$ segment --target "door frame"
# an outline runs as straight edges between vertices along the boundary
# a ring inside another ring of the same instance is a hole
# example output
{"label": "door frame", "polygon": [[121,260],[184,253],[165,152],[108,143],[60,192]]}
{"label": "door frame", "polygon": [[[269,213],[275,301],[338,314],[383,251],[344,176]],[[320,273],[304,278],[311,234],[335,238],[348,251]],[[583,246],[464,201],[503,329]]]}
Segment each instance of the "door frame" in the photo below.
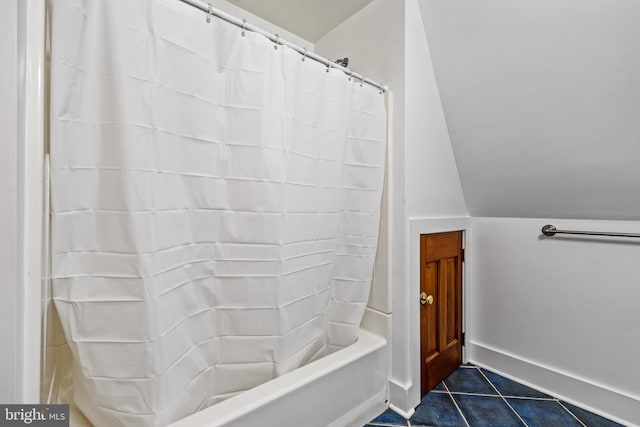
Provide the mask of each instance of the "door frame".
{"label": "door frame", "polygon": [[[468,249],[471,233],[471,217],[450,217],[452,218],[409,219],[409,255],[408,260],[409,266],[409,287],[408,291],[409,325],[410,351],[409,358],[412,383],[407,395],[410,406],[413,402],[416,406],[421,400],[420,325],[420,305],[419,301],[420,287],[420,236],[424,234],[430,234],[455,231],[463,231],[462,246],[465,253],[465,259],[462,268],[462,332],[466,334],[466,341],[469,342],[469,329],[467,324],[468,296],[468,280],[469,262],[472,256]],[[466,342],[462,349],[462,357],[463,363],[468,362],[468,352]]]}

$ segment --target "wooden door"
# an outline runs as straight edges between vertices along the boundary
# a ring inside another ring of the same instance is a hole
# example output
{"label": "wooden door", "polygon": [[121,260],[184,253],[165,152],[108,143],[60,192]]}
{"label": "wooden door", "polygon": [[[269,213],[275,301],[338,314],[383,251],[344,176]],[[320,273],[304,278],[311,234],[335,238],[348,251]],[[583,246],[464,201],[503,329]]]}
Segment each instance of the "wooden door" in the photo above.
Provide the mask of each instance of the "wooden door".
{"label": "wooden door", "polygon": [[462,231],[444,233],[421,235],[420,331],[421,341],[421,389],[423,396],[456,369],[462,362],[462,266],[463,259],[462,240]]}

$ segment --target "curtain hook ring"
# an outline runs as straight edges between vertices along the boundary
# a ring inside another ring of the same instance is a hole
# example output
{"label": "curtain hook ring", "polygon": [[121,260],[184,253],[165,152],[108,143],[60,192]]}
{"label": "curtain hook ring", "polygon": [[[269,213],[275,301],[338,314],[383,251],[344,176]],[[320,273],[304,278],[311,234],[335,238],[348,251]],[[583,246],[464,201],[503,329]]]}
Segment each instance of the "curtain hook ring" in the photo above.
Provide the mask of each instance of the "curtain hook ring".
{"label": "curtain hook ring", "polygon": [[350,70],[348,81],[352,81],[353,76],[354,72],[353,70]]}
{"label": "curtain hook ring", "polygon": [[244,18],[242,21],[241,34],[244,38],[245,37],[246,29],[246,21]]}
{"label": "curtain hook ring", "polygon": [[307,55],[307,48],[304,48],[303,54],[302,59],[301,57],[302,62],[305,62]]}
{"label": "curtain hook ring", "polygon": [[275,40],[274,45],[274,49],[277,50],[278,48],[279,41],[280,37],[278,34],[275,34],[276,39]]}
{"label": "curtain hook ring", "polygon": [[329,73],[331,68],[331,62],[329,61],[328,60],[327,65],[326,72]]}
{"label": "curtain hook ring", "polygon": [[365,76],[363,75],[361,75],[360,83],[360,87],[363,87],[364,81],[365,83]]}
{"label": "curtain hook ring", "polygon": [[211,22],[211,18],[213,14],[213,7],[211,3],[208,3],[208,7],[207,14],[206,22],[209,23]]}

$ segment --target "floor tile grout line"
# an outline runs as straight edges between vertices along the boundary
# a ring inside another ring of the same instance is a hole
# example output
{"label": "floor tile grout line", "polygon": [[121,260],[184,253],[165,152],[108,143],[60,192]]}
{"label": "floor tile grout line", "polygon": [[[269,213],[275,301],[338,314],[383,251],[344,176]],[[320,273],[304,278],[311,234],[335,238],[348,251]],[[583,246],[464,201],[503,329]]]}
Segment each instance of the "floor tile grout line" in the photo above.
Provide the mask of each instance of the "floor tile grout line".
{"label": "floor tile grout line", "polygon": [[523,424],[525,427],[529,427],[527,423],[525,421],[520,415],[511,405],[507,400],[501,393],[497,388],[488,378],[480,368],[478,366],[478,371],[489,383],[499,395],[502,399],[518,418]]}
{"label": "floor tile grout line", "polygon": [[[400,425],[396,424],[382,423],[374,422],[370,422],[365,425],[369,425],[377,427],[403,427]],[[411,427],[410,425],[409,427]]]}
{"label": "floor tile grout line", "polygon": [[562,403],[559,399],[557,401],[560,406],[565,410],[572,416],[584,427],[589,427],[584,423],[570,410],[565,406]]}
{"label": "floor tile grout line", "polygon": [[475,393],[469,392],[450,392],[451,394],[456,395],[465,395],[472,396],[489,397],[493,397],[498,398],[501,396],[494,394]]}
{"label": "floor tile grout line", "polygon": [[[503,397],[507,399],[533,400],[542,401],[556,401],[557,399],[552,397],[546,398],[540,398],[524,396],[516,396],[496,394],[479,393],[469,392],[462,392],[452,391],[448,393],[455,395],[467,395],[471,396],[492,397],[498,398]],[[446,391],[438,390],[431,390],[429,391],[438,394],[446,394]]]}
{"label": "floor tile grout line", "polygon": [[541,398],[524,396],[520,396],[502,395],[502,397],[509,399],[531,400],[542,401],[556,401],[557,399],[552,397],[546,398]]}
{"label": "floor tile grout line", "polygon": [[471,427],[465,416],[463,412],[457,403],[450,391],[448,387],[444,381],[442,381],[443,386],[444,386],[448,393],[449,397],[453,402],[455,406],[458,410],[464,421],[467,427]]}

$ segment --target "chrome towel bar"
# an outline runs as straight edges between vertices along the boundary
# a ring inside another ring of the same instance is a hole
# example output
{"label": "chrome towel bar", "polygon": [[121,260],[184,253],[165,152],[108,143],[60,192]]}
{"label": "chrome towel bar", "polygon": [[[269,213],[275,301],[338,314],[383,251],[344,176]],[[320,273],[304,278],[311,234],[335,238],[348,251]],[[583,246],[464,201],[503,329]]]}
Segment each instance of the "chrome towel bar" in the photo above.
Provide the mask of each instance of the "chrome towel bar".
{"label": "chrome towel bar", "polygon": [[640,234],[636,233],[627,233],[605,232],[588,231],[566,230],[558,230],[555,226],[551,225],[546,225],[542,227],[542,233],[546,236],[553,236],[556,234],[562,234],[585,235],[604,236],[619,237],[623,237],[640,238]]}

